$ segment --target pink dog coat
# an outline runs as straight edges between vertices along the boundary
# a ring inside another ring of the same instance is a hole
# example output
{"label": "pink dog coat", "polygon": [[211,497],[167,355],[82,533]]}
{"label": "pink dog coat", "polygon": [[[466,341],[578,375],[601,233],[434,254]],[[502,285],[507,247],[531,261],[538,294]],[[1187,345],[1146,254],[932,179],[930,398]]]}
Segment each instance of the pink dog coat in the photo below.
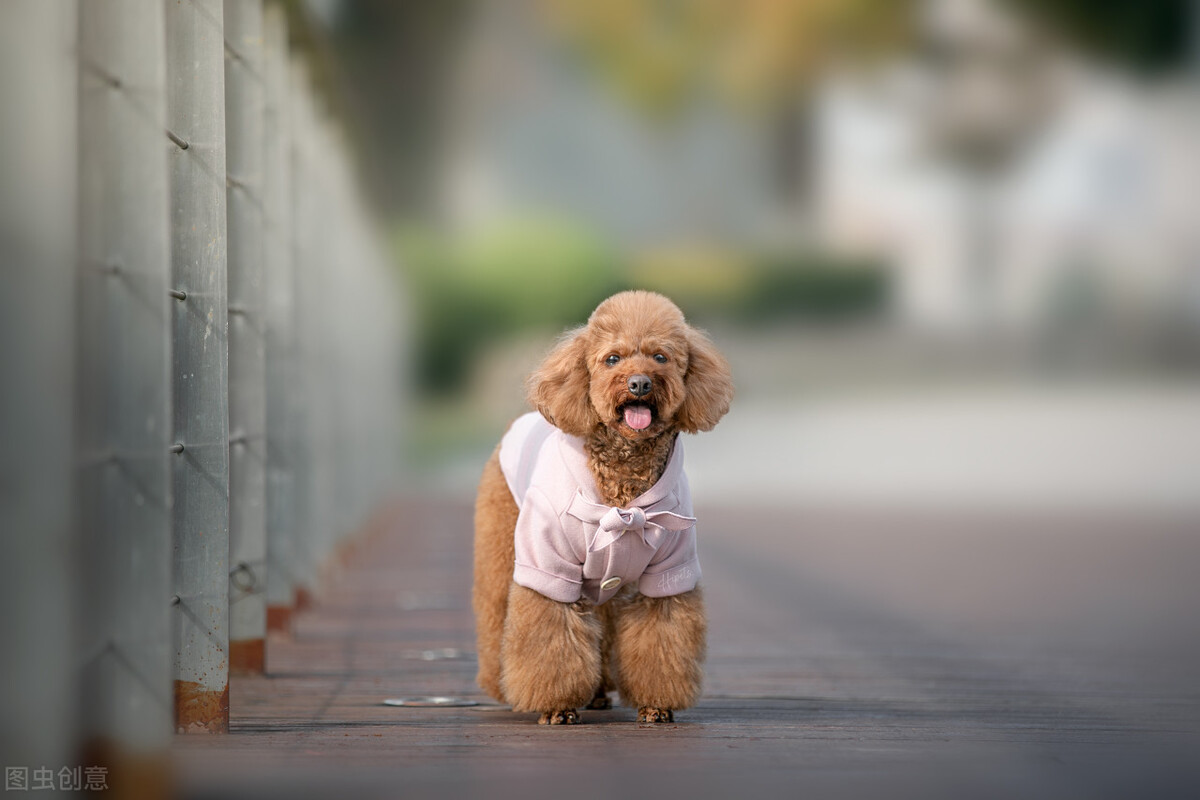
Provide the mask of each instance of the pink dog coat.
{"label": "pink dog coat", "polygon": [[517,419],[501,441],[500,466],[520,510],[515,531],[515,582],[559,602],[574,602],[582,597],[599,604],[609,600],[620,587],[635,581],[641,594],[660,598],[693,590],[700,576],[690,490],[683,469],[683,444],[677,439],[661,479],[627,508],[611,507],[600,501],[581,438],[566,434],[549,424],[540,414],[531,412]]}

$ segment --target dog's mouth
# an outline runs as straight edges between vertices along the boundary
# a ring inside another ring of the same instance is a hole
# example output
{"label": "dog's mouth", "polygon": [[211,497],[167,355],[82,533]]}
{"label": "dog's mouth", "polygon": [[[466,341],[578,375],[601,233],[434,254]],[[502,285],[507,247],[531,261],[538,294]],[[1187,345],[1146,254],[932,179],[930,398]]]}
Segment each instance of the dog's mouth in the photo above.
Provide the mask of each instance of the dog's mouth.
{"label": "dog's mouth", "polygon": [[653,423],[655,412],[653,406],[640,402],[631,402],[622,406],[621,411],[625,425],[636,431],[642,431],[648,428]]}

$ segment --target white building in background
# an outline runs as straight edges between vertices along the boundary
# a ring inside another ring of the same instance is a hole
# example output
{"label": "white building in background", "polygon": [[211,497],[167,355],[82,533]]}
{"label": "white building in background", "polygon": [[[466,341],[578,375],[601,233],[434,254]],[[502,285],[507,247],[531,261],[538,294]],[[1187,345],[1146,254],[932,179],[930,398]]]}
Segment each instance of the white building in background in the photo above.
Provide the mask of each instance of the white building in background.
{"label": "white building in background", "polygon": [[991,187],[985,212],[991,226],[982,243],[975,238],[972,178],[932,158],[921,138],[921,117],[886,89],[838,83],[828,86],[819,108],[817,223],[824,242],[835,248],[881,255],[895,265],[901,317],[921,326],[954,330],[969,326],[975,317],[970,271],[980,244],[995,267],[987,295],[995,319],[1003,326],[1023,327],[1068,312],[1074,303],[1100,304],[1103,313],[1120,317],[1200,317],[1200,93],[1172,87],[1153,92],[1083,75],[1050,125]]}
{"label": "white building in background", "polygon": [[[1074,62],[990,0],[929,0],[925,22],[944,47],[955,48],[948,67],[912,64],[866,78],[829,81],[818,104],[816,207],[819,233],[827,246],[879,255],[895,267],[899,317],[917,327],[952,332],[974,329],[1024,331],[1084,317],[1123,332],[1184,325],[1200,328],[1200,85],[1138,84]],[[1001,154],[985,166],[947,155],[948,127],[960,141],[976,142]]]}

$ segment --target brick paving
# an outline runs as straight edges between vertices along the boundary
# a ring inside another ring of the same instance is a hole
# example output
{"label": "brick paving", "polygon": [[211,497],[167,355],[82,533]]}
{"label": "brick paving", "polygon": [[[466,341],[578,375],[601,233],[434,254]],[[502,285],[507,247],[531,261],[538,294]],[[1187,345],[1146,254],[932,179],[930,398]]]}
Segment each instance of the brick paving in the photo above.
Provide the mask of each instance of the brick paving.
{"label": "brick paving", "polygon": [[[381,529],[355,542],[330,569],[314,607],[296,615],[291,633],[269,637],[266,676],[232,680],[230,735],[177,737],[172,756],[184,797],[611,797],[618,793],[735,798],[761,794],[790,797],[1200,797],[1200,637],[1193,617],[1200,604],[1200,529],[1193,520],[1067,520],[778,509],[774,512],[697,506],[711,633],[705,697],[669,726],[638,726],[630,709],[586,713],[581,726],[548,728],[493,704],[475,688],[470,583],[471,502],[429,499],[399,503]],[[399,708],[382,705],[385,698],[447,694],[480,702],[464,708]]]}

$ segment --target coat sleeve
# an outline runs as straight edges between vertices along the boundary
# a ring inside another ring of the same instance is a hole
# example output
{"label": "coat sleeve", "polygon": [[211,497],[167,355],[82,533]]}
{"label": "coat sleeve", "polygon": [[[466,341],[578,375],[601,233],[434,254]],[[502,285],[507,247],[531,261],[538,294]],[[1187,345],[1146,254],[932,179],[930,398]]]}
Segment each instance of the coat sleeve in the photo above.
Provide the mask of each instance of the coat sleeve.
{"label": "coat sleeve", "polygon": [[514,534],[515,556],[514,581],[520,585],[532,589],[553,600],[570,603],[580,599],[582,592],[582,562],[572,551],[563,532],[558,514],[542,491],[532,486],[527,492],[518,517]]}

